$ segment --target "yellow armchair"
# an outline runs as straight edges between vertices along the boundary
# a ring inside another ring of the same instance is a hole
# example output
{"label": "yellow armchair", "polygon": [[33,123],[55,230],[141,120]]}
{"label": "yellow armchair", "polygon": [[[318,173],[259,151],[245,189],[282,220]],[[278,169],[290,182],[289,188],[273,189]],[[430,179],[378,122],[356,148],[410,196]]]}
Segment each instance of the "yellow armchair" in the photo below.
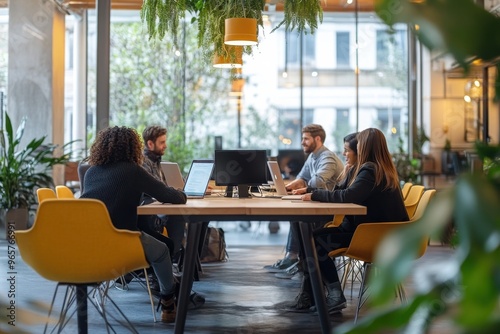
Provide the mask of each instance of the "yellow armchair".
{"label": "yellow armchair", "polygon": [[75,199],[74,194],[70,188],[66,186],[62,185],[58,185],[60,186],[56,186],[56,190],[57,198],[61,199],[62,198],[71,199]]}
{"label": "yellow armchair", "polygon": [[[363,299],[366,289],[366,278],[375,256],[378,246],[387,235],[397,229],[402,228],[416,222],[421,219],[426,208],[437,190],[431,189],[424,192],[421,197],[412,220],[401,222],[384,222],[364,223],[359,225],[356,229],[348,249],[343,252],[343,255],[355,260],[363,261],[361,286],[359,292],[358,302],[355,315],[355,323],[358,317],[359,311],[367,298]],[[421,257],[425,253],[428,242],[428,238],[422,241],[420,251],[415,258]],[[397,294],[401,301],[406,301],[404,288],[401,284],[397,290]]]}
{"label": "yellow armchair", "polygon": [[37,195],[38,203],[40,203],[47,199],[54,199],[57,197],[56,194],[53,189],[49,188],[38,188],[37,191]]}
{"label": "yellow armchair", "polygon": [[[100,282],[112,280],[131,271],[150,267],[145,257],[140,238],[140,232],[116,229],[112,224],[106,207],[101,201],[90,199],[45,199],[40,203],[34,224],[29,230],[16,231],[15,236],[22,259],[41,276],[49,280],[59,282],[55,292],[54,297],[60,284],[77,287],[77,313],[79,329],[85,332],[87,327],[87,313],[85,300],[87,299],[97,308],[92,298],[88,298],[87,287],[94,286]],[[61,319],[58,325],[62,327],[68,322]],[[134,327],[122,313],[130,327]],[[68,305],[63,305],[63,310],[67,310]],[[110,326],[104,315],[106,326]],[[68,312],[61,312],[62,317]],[[114,302],[110,301],[121,312]],[[102,308],[104,313],[104,304]]]}
{"label": "yellow armchair", "polygon": [[405,207],[409,216],[410,220],[413,219],[414,214],[417,207],[419,203],[421,197],[424,192],[424,186],[418,185],[413,185],[409,190],[408,194],[404,201]]}

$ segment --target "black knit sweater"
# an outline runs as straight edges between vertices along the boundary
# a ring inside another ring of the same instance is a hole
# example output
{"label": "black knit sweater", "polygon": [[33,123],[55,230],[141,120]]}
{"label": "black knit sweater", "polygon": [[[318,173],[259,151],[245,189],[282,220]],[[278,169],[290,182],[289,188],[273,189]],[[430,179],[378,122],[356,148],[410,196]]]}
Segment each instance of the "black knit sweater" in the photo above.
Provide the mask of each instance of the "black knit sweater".
{"label": "black knit sweater", "polygon": [[81,197],[99,199],[105,204],[109,212],[113,225],[118,229],[137,230],[137,206],[140,205],[142,194],[146,193],[163,203],[186,204],[186,196],[184,192],[167,186],[162,182],[157,180],[140,166],[133,163],[125,162],[120,162],[107,165],[97,166],[93,166],[86,172],[84,182],[84,191]]}

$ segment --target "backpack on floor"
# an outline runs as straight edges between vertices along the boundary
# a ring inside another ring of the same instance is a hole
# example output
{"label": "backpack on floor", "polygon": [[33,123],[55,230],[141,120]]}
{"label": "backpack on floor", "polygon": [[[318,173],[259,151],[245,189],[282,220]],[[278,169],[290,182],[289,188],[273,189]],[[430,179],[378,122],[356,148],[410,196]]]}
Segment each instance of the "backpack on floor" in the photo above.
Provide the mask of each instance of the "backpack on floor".
{"label": "backpack on floor", "polygon": [[222,262],[227,261],[228,257],[224,235],[224,232],[222,228],[217,228],[208,226],[206,233],[203,248],[201,253],[200,260],[202,263],[213,262]]}

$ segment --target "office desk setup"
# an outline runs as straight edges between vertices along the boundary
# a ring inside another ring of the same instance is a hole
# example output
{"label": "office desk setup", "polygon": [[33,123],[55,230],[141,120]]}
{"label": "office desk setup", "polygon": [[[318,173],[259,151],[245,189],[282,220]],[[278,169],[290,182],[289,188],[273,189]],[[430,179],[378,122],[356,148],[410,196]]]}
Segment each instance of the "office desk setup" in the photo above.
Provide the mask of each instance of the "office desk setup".
{"label": "office desk setup", "polygon": [[292,201],[272,198],[228,198],[216,196],[208,196],[203,199],[189,199],[185,205],[179,205],[155,203],[138,207],[138,215],[154,215],[159,214],[183,216],[188,224],[188,230],[186,244],[186,251],[183,269],[183,278],[181,282],[175,326],[174,332],[178,334],[184,332],[189,295],[192,288],[196,259],[197,248],[201,232],[201,223],[205,221],[255,221],[262,220],[299,221],[300,230],[303,238],[306,258],[311,260],[306,261],[310,275],[314,298],[316,303],[321,326],[323,333],[330,333],[330,322],[325,302],[325,297],[315,248],[312,237],[311,222],[324,221],[330,221],[336,214],[349,215],[361,215],[366,214],[366,207],[348,203],[325,203],[296,200]]}

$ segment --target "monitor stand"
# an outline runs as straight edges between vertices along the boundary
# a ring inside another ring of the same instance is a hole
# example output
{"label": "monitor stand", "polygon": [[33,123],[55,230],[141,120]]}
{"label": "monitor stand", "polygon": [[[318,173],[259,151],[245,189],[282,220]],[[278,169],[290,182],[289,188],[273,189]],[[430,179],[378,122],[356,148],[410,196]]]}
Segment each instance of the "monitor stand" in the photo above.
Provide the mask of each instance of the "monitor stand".
{"label": "monitor stand", "polygon": [[232,198],[233,196],[233,190],[234,186],[233,185],[230,185],[226,186],[225,194],[224,197],[227,197]]}
{"label": "monitor stand", "polygon": [[238,185],[238,197],[241,198],[251,198],[251,196],[249,192],[249,188],[251,188],[247,185],[242,184]]}
{"label": "monitor stand", "polygon": [[[239,185],[237,186],[238,190],[238,198],[251,198],[251,196],[249,192],[249,186],[247,185]],[[234,186],[232,185],[227,185],[226,188],[224,197],[233,197],[233,190]]]}

